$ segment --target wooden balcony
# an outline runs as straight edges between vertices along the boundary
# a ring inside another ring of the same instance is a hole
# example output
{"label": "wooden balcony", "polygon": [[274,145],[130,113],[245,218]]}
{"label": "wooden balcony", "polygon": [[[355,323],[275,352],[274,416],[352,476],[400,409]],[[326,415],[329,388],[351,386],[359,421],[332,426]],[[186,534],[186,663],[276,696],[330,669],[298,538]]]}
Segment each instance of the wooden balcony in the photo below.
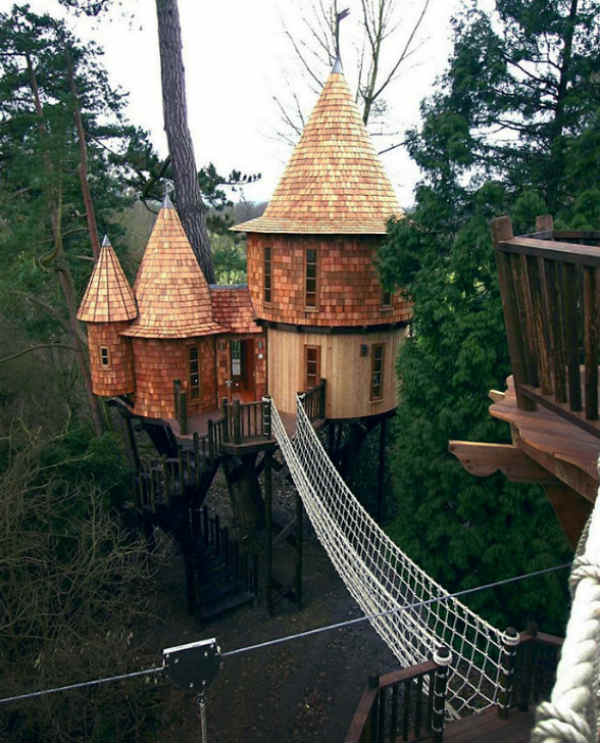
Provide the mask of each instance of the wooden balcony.
{"label": "wooden balcony", "polygon": [[513,446],[450,441],[450,451],[458,457],[466,469],[476,475],[488,475],[499,469],[511,479],[542,484],[571,543],[575,544],[595,499],[598,485],[597,460],[600,448],[599,391],[600,314],[600,232],[553,231],[552,217],[538,217],[537,234],[514,237],[509,217],[496,218],[492,224],[507,337],[513,375],[508,381],[506,393],[490,392],[493,402],[490,414],[511,424]]}
{"label": "wooden balcony", "polygon": [[520,634],[516,652],[507,655],[513,665],[507,669],[503,684],[507,690],[505,698],[498,700],[498,704],[458,720],[444,720],[444,701],[447,687],[446,683],[445,668],[432,660],[415,666],[371,678],[360,700],[345,739],[345,743],[379,743],[459,741],[463,743],[497,742],[508,743],[527,743],[534,723],[534,706],[548,696],[553,684],[562,638],[540,633],[525,632]]}

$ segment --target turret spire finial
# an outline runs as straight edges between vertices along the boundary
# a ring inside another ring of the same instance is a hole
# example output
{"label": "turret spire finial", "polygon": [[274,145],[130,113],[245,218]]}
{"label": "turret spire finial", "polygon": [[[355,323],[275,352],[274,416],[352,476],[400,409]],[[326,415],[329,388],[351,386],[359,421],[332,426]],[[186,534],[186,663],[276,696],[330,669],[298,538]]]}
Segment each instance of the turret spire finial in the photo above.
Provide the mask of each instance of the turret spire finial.
{"label": "turret spire finial", "polygon": [[351,9],[347,8],[336,14],[335,23],[335,32],[336,54],[336,59],[331,73],[341,73],[342,71],[339,36],[339,29],[341,21],[345,18],[350,14],[350,10]]}
{"label": "turret spire finial", "polygon": [[170,185],[168,181],[165,181],[164,188],[164,196],[163,201],[162,208],[168,209],[172,209],[174,208],[171,200],[169,196]]}
{"label": "turret spire finial", "polygon": [[105,234],[103,238],[102,245],[102,247],[106,247],[110,246],[110,241],[107,234]]}

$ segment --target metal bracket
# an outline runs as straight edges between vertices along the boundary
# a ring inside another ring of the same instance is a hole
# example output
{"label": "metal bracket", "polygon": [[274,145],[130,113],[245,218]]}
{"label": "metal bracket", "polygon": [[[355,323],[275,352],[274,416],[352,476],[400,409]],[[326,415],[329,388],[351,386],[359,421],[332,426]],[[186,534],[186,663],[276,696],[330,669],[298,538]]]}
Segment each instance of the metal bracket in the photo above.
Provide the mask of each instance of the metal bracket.
{"label": "metal bracket", "polygon": [[217,675],[220,665],[220,649],[215,638],[211,638],[183,645],[171,647],[163,650],[163,662],[168,675],[175,684],[183,688],[195,690],[201,692],[205,690]]}

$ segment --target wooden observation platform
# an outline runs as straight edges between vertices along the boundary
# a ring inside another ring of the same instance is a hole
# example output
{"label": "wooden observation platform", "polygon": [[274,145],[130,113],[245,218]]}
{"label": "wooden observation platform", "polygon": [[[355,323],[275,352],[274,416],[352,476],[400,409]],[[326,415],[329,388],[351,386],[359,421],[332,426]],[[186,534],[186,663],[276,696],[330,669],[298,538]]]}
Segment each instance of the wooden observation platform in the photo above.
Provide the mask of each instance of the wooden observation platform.
{"label": "wooden observation platform", "polygon": [[598,487],[597,459],[600,451],[599,386],[598,371],[600,340],[600,232],[555,232],[551,216],[538,217],[536,234],[514,237],[508,216],[493,220],[493,230],[508,342],[513,374],[508,380],[506,392],[491,391],[491,415],[510,424],[512,445],[450,441],[450,449],[472,475],[485,476],[499,470],[512,480],[542,484],[571,546],[575,546],[594,503]]}

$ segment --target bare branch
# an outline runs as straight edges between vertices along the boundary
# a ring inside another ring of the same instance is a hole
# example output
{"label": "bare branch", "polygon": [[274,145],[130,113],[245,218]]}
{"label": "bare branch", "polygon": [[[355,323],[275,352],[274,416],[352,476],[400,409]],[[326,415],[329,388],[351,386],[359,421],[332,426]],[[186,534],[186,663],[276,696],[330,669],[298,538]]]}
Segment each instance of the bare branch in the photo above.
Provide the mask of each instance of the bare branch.
{"label": "bare branch", "polygon": [[13,360],[31,352],[41,349],[50,348],[59,348],[77,352],[77,350],[75,347],[63,344],[55,343],[51,343],[49,344],[39,344],[28,348],[21,351],[2,358],[0,358],[0,364]]}

